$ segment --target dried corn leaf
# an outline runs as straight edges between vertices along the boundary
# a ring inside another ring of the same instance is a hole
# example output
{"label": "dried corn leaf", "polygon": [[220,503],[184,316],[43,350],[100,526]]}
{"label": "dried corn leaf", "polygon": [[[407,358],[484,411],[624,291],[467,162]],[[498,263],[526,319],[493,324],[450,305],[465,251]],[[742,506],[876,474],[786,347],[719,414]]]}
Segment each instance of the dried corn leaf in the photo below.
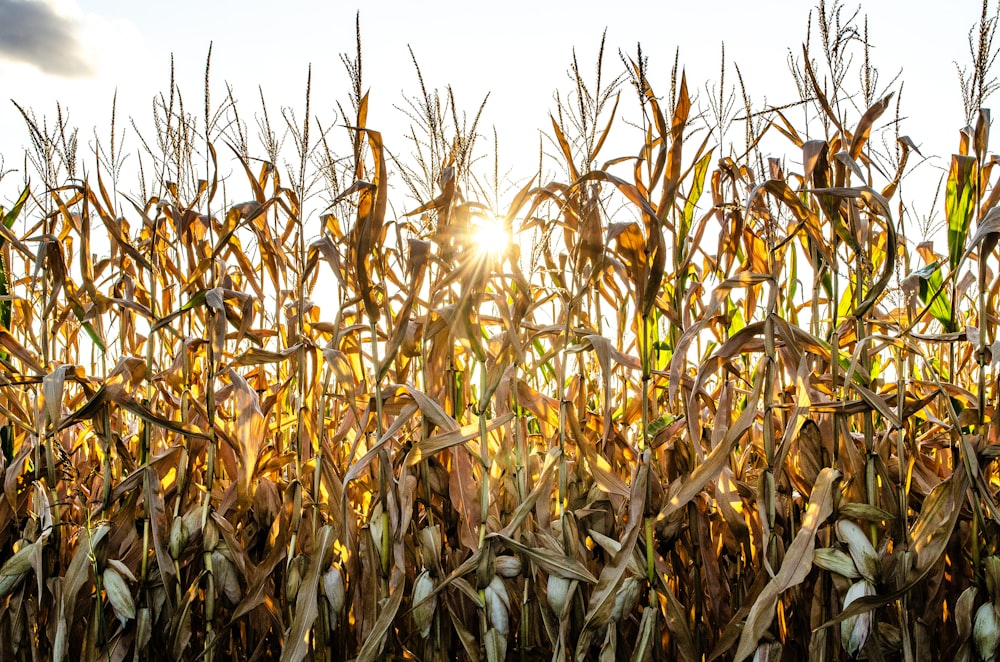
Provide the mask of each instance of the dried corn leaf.
{"label": "dried corn leaf", "polygon": [[786,552],[780,569],[756,599],[748,614],[734,659],[739,662],[747,658],[756,650],[758,643],[774,619],[777,600],[784,591],[802,582],[811,570],[815,545],[815,537],[819,527],[824,523],[833,511],[833,498],[836,482],[840,477],[840,471],[827,467],[821,471],[812,493],[807,511],[792,543]]}
{"label": "dried corn leaf", "polygon": [[497,534],[497,538],[502,541],[511,549],[524,554],[548,574],[557,576],[569,580],[575,580],[597,585],[598,581],[578,560],[542,547],[530,547],[504,535]]}
{"label": "dried corn leaf", "polygon": [[334,534],[332,528],[327,526],[320,531],[316,546],[311,555],[306,572],[302,579],[297,593],[293,618],[287,640],[281,651],[281,662],[298,662],[304,659],[309,651],[310,631],[318,614],[318,592],[320,576],[325,567],[323,562],[329,548],[334,544]]}

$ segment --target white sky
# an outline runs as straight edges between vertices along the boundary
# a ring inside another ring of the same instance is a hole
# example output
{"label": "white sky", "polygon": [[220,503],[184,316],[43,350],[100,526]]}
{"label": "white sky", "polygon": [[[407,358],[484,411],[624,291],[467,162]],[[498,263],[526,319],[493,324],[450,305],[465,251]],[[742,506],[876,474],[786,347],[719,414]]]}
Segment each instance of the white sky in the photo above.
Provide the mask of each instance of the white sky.
{"label": "white sky", "polygon": [[[369,126],[383,131],[388,148],[404,156],[410,150],[402,138],[407,121],[393,106],[419,89],[406,46],[413,46],[429,88],[454,87],[460,106],[472,114],[487,91],[492,93],[481,126],[489,138],[491,125],[499,131],[501,163],[513,167],[515,179],[535,172],[539,129],[547,129],[553,90],[570,88],[566,74],[574,45],[584,71],[592,70],[602,30],[607,27],[607,73],[619,72],[618,49],[634,54],[637,41],[650,61],[651,84],[660,95],[667,94],[676,47],[693,92],[705,93],[705,84],[719,80],[720,44],[726,42],[727,80],[736,82],[732,62],[739,64],[754,102],[780,105],[796,99],[786,62],[788,49],[800,52],[811,2],[805,0],[673,2],[507,0],[501,3],[395,0],[356,5],[345,2],[182,0],[160,3],[125,0],[0,0],[0,22],[6,10],[24,9],[24,3],[51,5],[77,35],[88,75],[72,78],[42,73],[39,67],[61,68],[38,57],[53,57],[52,52],[14,52],[2,42],[10,39],[10,26],[0,25],[0,150],[7,169],[19,167],[27,137],[24,124],[9,98],[52,119],[57,101],[69,110],[71,123],[81,128],[81,150],[86,154],[95,125],[106,140],[112,96],[117,87],[119,118],[133,117],[141,127],[149,126],[153,96],[168,89],[170,53],[174,53],[180,85],[192,110],[201,107],[204,66],[209,42],[213,42],[213,97],[222,100],[225,80],[232,84],[244,117],[258,110],[257,85],[261,85],[273,113],[283,105],[302,110],[307,65],[313,64],[313,109],[321,119],[332,120],[333,99],[347,99],[348,83],[338,54],[353,51],[355,11],[361,10],[365,80],[371,92]],[[861,8],[868,16],[874,59],[884,82],[903,69],[905,122],[903,130],[944,168],[964,122],[954,62],[968,63],[967,33],[979,18],[980,0],[933,1],[869,0]],[[0,202],[7,204],[21,180],[16,173],[0,182]],[[622,103],[634,117],[637,103]],[[126,147],[138,144],[129,134]]]}

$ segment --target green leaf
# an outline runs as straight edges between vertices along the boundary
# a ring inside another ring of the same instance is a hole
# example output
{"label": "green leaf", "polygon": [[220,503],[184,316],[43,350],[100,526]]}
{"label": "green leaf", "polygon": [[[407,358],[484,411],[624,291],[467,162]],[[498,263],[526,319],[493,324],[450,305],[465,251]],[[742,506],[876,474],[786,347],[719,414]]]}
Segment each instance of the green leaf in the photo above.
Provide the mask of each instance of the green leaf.
{"label": "green leaf", "polygon": [[[17,217],[20,213],[29,196],[29,187],[26,185],[24,189],[15,204],[10,211],[3,215],[3,223],[8,229],[11,228]],[[0,239],[0,248],[4,245],[5,241],[1,236]],[[2,213],[2,209],[0,209],[0,213]]]}
{"label": "green leaf", "polygon": [[90,339],[98,348],[102,354],[106,352],[106,348],[105,344],[100,336],[89,322],[83,322],[81,325],[83,329]]}
{"label": "green leaf", "polygon": [[[4,297],[0,301],[0,324],[5,328],[10,328],[12,303],[8,298],[9,293],[7,272],[5,263],[0,258],[0,297]],[[0,215],[5,228],[10,229],[16,220],[29,196],[29,188],[27,184],[18,199],[10,211],[5,214],[0,207]],[[0,250],[6,243],[6,239],[0,234]]]}
{"label": "green leaf", "polygon": [[676,415],[665,415],[649,423],[646,432],[646,436],[651,439],[657,434],[665,429],[680,417]]}
{"label": "green leaf", "polygon": [[951,307],[947,294],[943,290],[943,278],[941,274],[940,261],[935,262],[913,273],[920,280],[919,296],[924,306],[929,306],[929,311],[937,320],[941,322],[947,332],[955,331]]}
{"label": "green leaf", "polygon": [[684,209],[683,219],[678,238],[679,245],[683,245],[691,226],[697,204],[703,192],[705,180],[712,155],[711,149],[695,164],[692,185]]}
{"label": "green leaf", "polygon": [[202,289],[191,296],[188,302],[181,307],[156,321],[151,327],[150,332],[154,332],[168,325],[175,319],[186,312],[204,304],[208,290]]}
{"label": "green leaf", "polygon": [[957,155],[953,155],[946,186],[946,196],[945,205],[948,228],[949,263],[951,271],[956,270],[963,254],[970,223],[975,211],[977,168],[977,162],[974,157]]}

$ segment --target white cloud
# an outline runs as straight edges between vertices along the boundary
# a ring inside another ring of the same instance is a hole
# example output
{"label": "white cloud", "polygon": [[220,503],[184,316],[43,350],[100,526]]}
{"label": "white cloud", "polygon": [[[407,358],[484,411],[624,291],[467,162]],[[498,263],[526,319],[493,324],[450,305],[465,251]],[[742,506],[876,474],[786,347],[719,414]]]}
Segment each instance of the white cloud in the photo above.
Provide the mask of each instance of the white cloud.
{"label": "white cloud", "polygon": [[79,22],[59,11],[54,5],[44,1],[28,0],[0,0],[0,57],[11,61],[29,64],[46,74],[69,78],[89,77],[95,74],[95,68],[82,45],[80,37],[81,27]]}

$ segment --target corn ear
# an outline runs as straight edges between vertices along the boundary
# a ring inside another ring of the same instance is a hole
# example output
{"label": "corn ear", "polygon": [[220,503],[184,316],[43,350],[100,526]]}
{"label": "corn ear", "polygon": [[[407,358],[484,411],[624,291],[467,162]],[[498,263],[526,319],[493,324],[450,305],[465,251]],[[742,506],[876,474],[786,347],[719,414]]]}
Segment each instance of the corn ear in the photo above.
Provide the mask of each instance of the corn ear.
{"label": "corn ear", "polygon": [[428,570],[424,570],[417,578],[414,584],[412,599],[414,621],[423,638],[427,639],[429,637],[437,604],[437,596],[432,594],[435,587],[434,582]]}
{"label": "corn ear", "polygon": [[[866,612],[850,617],[841,622],[841,631],[842,645],[851,657],[857,657],[870,635],[873,615],[871,611]],[[860,597],[867,597],[875,594],[875,588],[869,581],[863,580],[853,584],[848,590],[844,602],[845,608]]]}
{"label": "corn ear", "polygon": [[105,568],[102,576],[105,591],[116,614],[123,625],[129,620],[134,619],[136,615],[135,603],[130,589],[125,579],[114,566],[110,565]]}
{"label": "corn ear", "polygon": [[494,629],[506,638],[509,633],[509,611],[510,605],[506,587],[499,577],[495,576],[484,590],[486,601],[485,605],[490,623]]}
{"label": "corn ear", "polygon": [[506,579],[511,579],[521,575],[522,563],[520,558],[508,555],[495,557],[495,566],[496,574]]}
{"label": "corn ear", "polygon": [[973,638],[977,652],[985,662],[994,662],[997,658],[997,650],[1000,645],[1000,615],[995,607],[990,601],[979,607],[975,616],[973,630]]}
{"label": "corn ear", "polygon": [[571,586],[570,580],[551,573],[548,578],[546,589],[546,593],[549,605],[556,616],[561,619],[565,616],[569,602],[569,593]]}
{"label": "corn ear", "polygon": [[336,624],[343,612],[345,605],[346,594],[343,574],[339,566],[333,566],[324,573],[323,578],[323,587],[324,593],[329,603],[331,612],[331,621]]}
{"label": "corn ear", "polygon": [[612,611],[612,619],[616,622],[620,622],[630,616],[636,607],[641,594],[641,583],[638,577],[633,576],[624,580],[621,586],[615,596],[614,605]]}
{"label": "corn ear", "polygon": [[879,570],[878,555],[869,539],[860,526],[849,520],[841,519],[836,524],[837,535],[841,542],[847,545],[849,553],[862,577],[871,582],[876,581]]}

